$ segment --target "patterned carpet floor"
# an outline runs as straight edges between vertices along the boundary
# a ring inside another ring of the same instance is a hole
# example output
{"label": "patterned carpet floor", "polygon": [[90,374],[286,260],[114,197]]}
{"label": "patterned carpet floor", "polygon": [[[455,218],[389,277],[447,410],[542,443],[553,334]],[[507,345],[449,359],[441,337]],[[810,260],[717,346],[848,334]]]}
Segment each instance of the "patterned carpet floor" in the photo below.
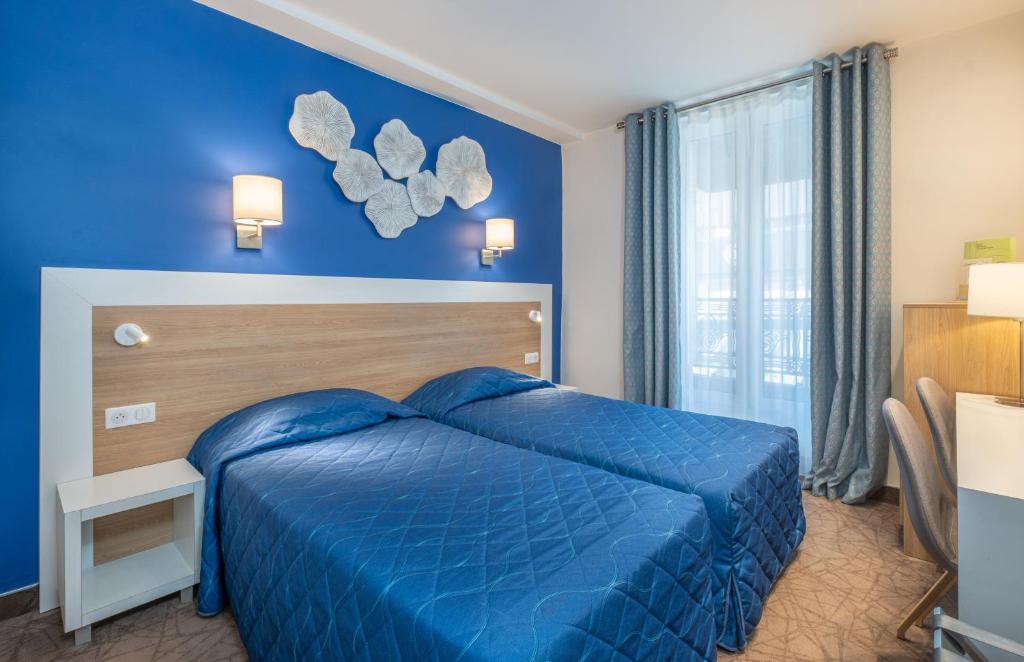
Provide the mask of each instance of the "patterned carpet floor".
{"label": "patterned carpet floor", "polygon": [[[804,496],[809,532],[796,557],[767,601],[765,615],[748,648],[741,654],[720,653],[721,660],[796,660],[930,660],[928,631],[911,627],[910,643],[895,639],[894,630],[901,616],[938,576],[934,566],[902,555],[899,550],[897,507],[879,502],[853,507]],[[0,660],[113,660],[117,661],[242,660],[247,658],[231,616],[225,613],[210,619],[199,618],[191,605],[181,605],[175,595],[96,625],[91,643],[75,648],[72,637],[62,633],[58,610],[46,614],[30,613],[0,622]],[[954,599],[947,597],[945,608],[950,609]]]}
{"label": "patterned carpet floor", "polygon": [[[732,655],[720,651],[720,660],[794,661],[839,660],[931,660],[930,631],[913,626],[907,634],[911,641],[901,641],[895,637],[895,628],[912,606],[940,576],[935,565],[903,555],[900,549],[898,506],[874,501],[856,507],[812,497],[804,492],[804,502],[809,531],[796,556],[768,598],[764,615],[744,654]],[[955,616],[955,590],[940,605]]]}

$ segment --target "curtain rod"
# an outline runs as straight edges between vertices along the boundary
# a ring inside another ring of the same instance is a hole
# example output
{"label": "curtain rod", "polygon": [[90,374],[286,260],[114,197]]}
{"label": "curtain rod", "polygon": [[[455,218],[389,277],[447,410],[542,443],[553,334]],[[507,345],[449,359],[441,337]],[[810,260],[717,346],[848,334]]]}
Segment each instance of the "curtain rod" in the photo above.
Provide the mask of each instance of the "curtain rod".
{"label": "curtain rod", "polygon": [[[808,78],[813,77],[813,70],[793,75],[774,81],[748,88],[684,106],[678,106],[674,109],[677,114],[715,103],[755,93]],[[886,48],[883,54],[884,59],[888,60],[898,56],[898,48]],[[616,124],[616,128],[620,130],[625,128],[626,123],[623,119]],[[843,62],[839,68],[846,69],[853,66],[853,62]],[[833,70],[829,67],[823,70],[824,74],[831,74]],[[637,120],[639,124],[643,125],[643,117]],[[861,63],[865,63],[867,58],[862,56]]]}

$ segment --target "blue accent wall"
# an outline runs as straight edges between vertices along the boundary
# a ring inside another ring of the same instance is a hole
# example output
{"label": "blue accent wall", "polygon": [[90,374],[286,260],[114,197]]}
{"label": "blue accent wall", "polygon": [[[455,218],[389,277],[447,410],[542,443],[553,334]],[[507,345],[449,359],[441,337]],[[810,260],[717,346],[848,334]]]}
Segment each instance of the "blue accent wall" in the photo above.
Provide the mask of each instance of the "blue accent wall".
{"label": "blue accent wall", "polygon": [[[2,284],[0,440],[0,593],[37,581],[39,315],[40,267],[52,266],[537,282],[553,284],[553,363],[556,380],[559,367],[561,283],[561,150],[557,145],[186,0],[37,0],[5,4],[0,29],[0,278]],[[346,201],[332,179],[332,163],[297,145],[286,130],[295,95],[325,89],[347,105],[357,128],[353,146],[372,153],[372,138],[384,122],[398,116],[423,140],[429,153],[423,168],[433,169],[439,146],[462,134],[482,143],[495,186],[488,200],[464,212],[449,199],[440,215],[422,220],[395,240],[380,239],[358,205]],[[235,249],[231,212],[231,176],[243,173],[267,174],[283,179],[285,225],[266,230],[262,252]],[[486,217],[509,216],[516,218],[517,248],[489,269],[478,265]]]}

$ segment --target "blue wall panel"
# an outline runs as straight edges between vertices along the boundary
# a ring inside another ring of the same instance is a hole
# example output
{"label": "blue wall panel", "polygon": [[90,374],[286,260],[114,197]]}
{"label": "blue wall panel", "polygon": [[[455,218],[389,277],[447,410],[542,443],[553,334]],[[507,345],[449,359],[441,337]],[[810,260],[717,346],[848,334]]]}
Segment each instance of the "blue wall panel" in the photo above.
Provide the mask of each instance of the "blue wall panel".
{"label": "blue wall panel", "polygon": [[[42,0],[5,4],[0,43],[0,275],[4,319],[0,327],[2,369],[0,461],[0,593],[37,580],[39,292],[40,266],[58,266],[509,281],[551,283],[554,289],[554,371],[557,379],[561,290],[561,151],[557,145],[186,0],[106,0],[93,2]],[[448,199],[440,215],[420,221],[396,240],[380,239],[358,205],[345,200],[331,178],[333,164],[294,143],[286,128],[295,95],[325,89],[347,105],[357,127],[353,146],[372,153],[372,139],[383,122],[398,116],[423,140],[429,153],[424,167],[433,169],[439,146],[462,134],[482,143],[495,186],[488,200],[465,212]],[[242,173],[270,174],[284,180],[285,226],[267,229],[262,252],[236,250],[231,215],[231,176]],[[517,220],[517,248],[489,269],[478,264],[485,217],[510,216]]]}

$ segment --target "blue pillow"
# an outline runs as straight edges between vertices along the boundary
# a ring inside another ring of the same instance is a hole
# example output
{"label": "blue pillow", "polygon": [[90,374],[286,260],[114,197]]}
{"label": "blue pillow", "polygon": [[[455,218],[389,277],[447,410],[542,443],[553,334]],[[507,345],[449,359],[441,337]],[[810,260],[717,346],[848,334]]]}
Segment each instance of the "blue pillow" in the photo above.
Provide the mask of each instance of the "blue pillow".
{"label": "blue pillow", "polygon": [[403,400],[403,404],[425,413],[430,417],[438,420],[456,408],[472,402],[535,389],[553,387],[551,382],[528,375],[496,367],[477,367],[450,373],[429,381]]}
{"label": "blue pillow", "polygon": [[230,414],[217,422],[200,435],[188,455],[188,460],[209,478],[208,469],[240,455],[281,445],[313,440],[343,433],[378,423],[389,417],[404,418],[423,415],[411,408],[369,392],[353,389],[329,389],[287,395],[257,403]]}

